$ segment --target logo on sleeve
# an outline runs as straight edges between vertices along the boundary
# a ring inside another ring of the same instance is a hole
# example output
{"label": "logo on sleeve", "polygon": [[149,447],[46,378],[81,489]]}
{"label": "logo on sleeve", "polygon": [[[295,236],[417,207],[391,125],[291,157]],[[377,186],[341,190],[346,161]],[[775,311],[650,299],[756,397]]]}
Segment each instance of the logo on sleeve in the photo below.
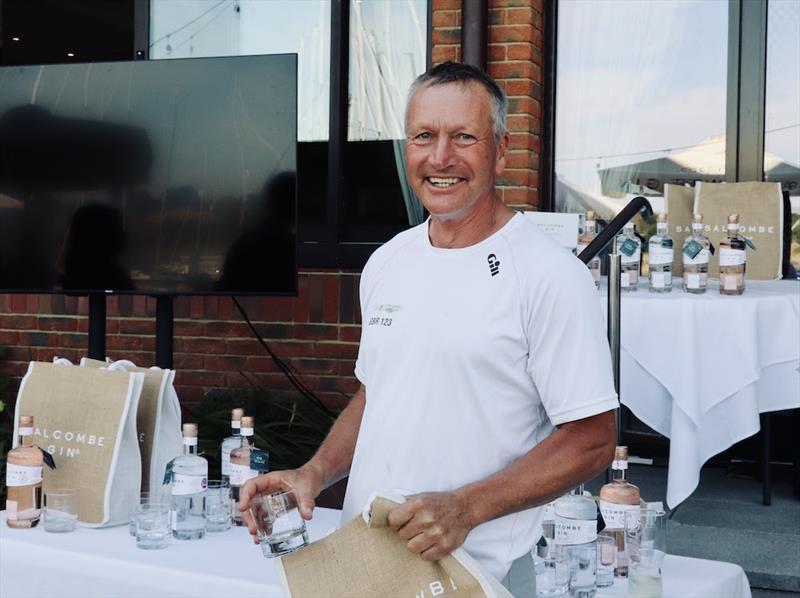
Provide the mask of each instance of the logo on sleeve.
{"label": "logo on sleeve", "polygon": [[487,259],[492,277],[499,273],[499,268],[500,262],[494,254],[489,254]]}

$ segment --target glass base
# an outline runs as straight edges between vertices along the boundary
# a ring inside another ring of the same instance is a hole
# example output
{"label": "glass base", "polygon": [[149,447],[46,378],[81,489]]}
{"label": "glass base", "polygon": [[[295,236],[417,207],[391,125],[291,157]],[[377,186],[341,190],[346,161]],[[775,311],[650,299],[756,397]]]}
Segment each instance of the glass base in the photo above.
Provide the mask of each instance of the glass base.
{"label": "glass base", "polygon": [[198,540],[203,538],[205,534],[205,528],[194,530],[173,530],[173,537],[180,540]]}
{"label": "glass base", "polygon": [[652,286],[649,288],[650,292],[659,293],[667,293],[671,292],[672,288],[671,286],[669,287],[665,287],[661,288]]}
{"label": "glass base", "polygon": [[206,522],[206,532],[222,532],[231,529],[232,525],[230,520],[222,522],[213,522],[207,519]]}
{"label": "glass base", "polygon": [[684,287],[684,291],[691,294],[701,294],[705,293],[707,289],[706,287],[695,289]]}
{"label": "glass base", "polygon": [[259,542],[261,546],[263,555],[267,558],[273,558],[287,554],[305,546],[308,544],[308,538],[306,530],[292,535],[277,538],[273,537],[269,539],[263,538],[259,538]]}

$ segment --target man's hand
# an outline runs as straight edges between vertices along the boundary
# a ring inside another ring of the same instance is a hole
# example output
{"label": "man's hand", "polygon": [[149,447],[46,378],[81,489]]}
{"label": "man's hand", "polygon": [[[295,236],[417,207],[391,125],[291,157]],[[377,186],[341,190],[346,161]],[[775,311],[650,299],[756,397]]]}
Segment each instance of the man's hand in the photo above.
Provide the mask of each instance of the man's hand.
{"label": "man's hand", "polygon": [[253,538],[254,543],[258,544],[256,528],[248,509],[252,499],[258,495],[264,495],[287,490],[293,490],[297,496],[299,511],[304,520],[310,520],[315,506],[315,500],[322,489],[323,481],[321,476],[317,470],[307,465],[298,469],[278,471],[258,476],[248,481],[242,488],[240,494],[240,510],[247,525],[249,532]]}
{"label": "man's hand", "polygon": [[390,511],[388,517],[389,526],[398,532],[399,536],[407,542],[408,550],[421,556],[423,560],[438,561],[462,545],[472,527],[465,499],[455,492],[440,492],[438,493],[426,493],[409,496],[403,504],[399,505]]}

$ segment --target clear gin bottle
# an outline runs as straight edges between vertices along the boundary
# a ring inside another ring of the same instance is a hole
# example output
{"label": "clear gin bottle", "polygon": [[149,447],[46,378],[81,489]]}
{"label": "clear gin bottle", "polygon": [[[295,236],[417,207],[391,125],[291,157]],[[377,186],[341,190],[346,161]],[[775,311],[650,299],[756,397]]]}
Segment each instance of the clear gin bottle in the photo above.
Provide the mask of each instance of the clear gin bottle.
{"label": "clear gin bottle", "polygon": [[232,450],[241,446],[241,442],[242,438],[240,434],[241,420],[243,413],[243,409],[239,408],[234,408],[231,413],[231,435],[227,437],[222,441],[220,450],[221,460],[221,479],[223,483],[230,481],[230,455]]}
{"label": "clear gin bottle", "polygon": [[570,565],[570,596],[582,598],[591,598],[596,594],[597,530],[597,506],[594,500],[583,495],[583,485],[559,499],[555,502],[555,538],[556,549]]}
{"label": "clear gin bottle", "polygon": [[686,293],[701,294],[706,292],[707,288],[708,270],[711,242],[702,232],[703,228],[703,214],[694,214],[692,226],[692,234],[684,240],[682,251],[683,267],[683,288]]}
{"label": "clear gin bottle", "polygon": [[673,239],[669,236],[666,214],[660,213],[657,218],[657,233],[651,237],[648,244],[650,281],[649,288],[650,292],[666,293],[672,291],[672,266],[674,255]]}
{"label": "clear gin bottle", "polygon": [[623,231],[615,238],[616,250],[621,256],[621,291],[637,291],[641,259],[641,244],[635,233],[635,225],[631,222],[624,224]]}
{"label": "clear gin bottle", "polygon": [[196,423],[184,423],[183,428],[183,438],[184,454],[173,460],[172,467],[171,500],[172,504],[171,513],[173,537],[184,540],[196,540],[204,537],[206,527],[204,509],[208,478],[208,464],[206,459],[198,455],[197,439],[198,435],[198,428]]}

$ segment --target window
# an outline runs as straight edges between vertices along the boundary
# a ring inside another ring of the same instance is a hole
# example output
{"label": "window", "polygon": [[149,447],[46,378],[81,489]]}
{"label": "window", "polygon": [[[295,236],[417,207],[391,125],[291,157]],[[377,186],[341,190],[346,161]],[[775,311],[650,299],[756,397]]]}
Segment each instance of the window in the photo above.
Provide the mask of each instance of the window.
{"label": "window", "polygon": [[698,180],[725,181],[726,84],[728,8],[725,2],[658,0],[632,3],[624,0],[576,0],[559,2],[558,13],[555,161],[555,207],[557,211],[581,212],[592,209],[605,219],[611,218],[635,195],[649,196],[655,210],[663,209],[663,187],[665,183],[681,184]]}
{"label": "window", "polygon": [[796,0],[770,0],[768,7],[765,118],[764,179],[768,181],[778,181],[789,194],[792,214],[792,236],[791,261],[796,270],[800,271],[800,100],[800,7]]}
{"label": "window", "polygon": [[422,209],[405,181],[403,117],[406,90],[415,77],[425,70],[430,0],[340,0],[332,2],[328,0],[150,0],[150,58],[169,58],[291,52],[298,53],[298,198],[301,265],[360,267],[377,245],[422,218]]}

